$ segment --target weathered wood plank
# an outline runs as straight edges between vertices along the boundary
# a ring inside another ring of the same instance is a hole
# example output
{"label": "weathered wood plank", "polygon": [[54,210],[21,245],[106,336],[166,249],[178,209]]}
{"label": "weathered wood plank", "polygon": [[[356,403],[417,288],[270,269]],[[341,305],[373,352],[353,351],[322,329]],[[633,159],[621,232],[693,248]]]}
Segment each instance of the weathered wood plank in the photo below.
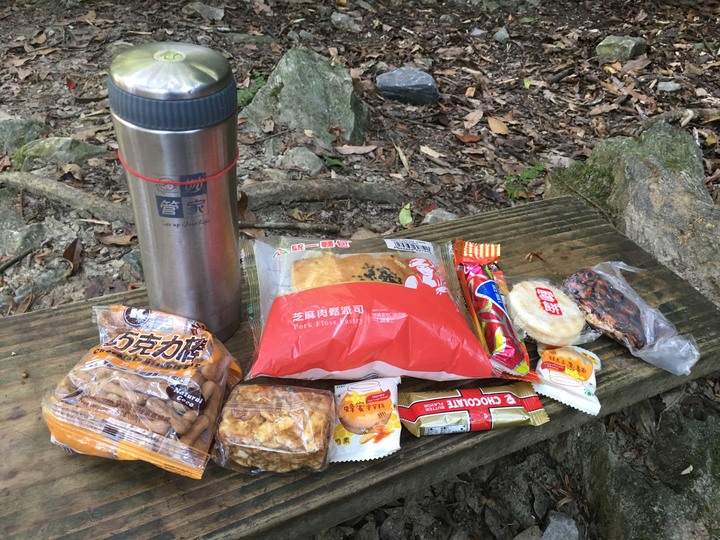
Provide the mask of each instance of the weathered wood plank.
{"label": "weathered wood plank", "polygon": [[[200,482],[177,476],[141,462],[118,462],[91,457],[67,455],[49,443],[49,434],[40,414],[40,400],[98,339],[90,306],[118,302],[140,306],[148,305],[144,291],[135,291],[0,320],[0,419],[4,428],[0,444],[0,537],[53,538],[184,538],[297,537],[361,514],[381,504],[593,420],[593,418],[543,398],[552,421],[542,427],[418,439],[404,433],[401,452],[377,462],[333,465],[323,473],[249,476],[224,470],[211,464]],[[692,379],[720,371],[719,310],[683,281],[603,221],[578,200],[564,197],[413,230],[404,235],[438,242],[459,237],[474,241],[499,242],[503,245],[502,265],[508,278],[539,277],[558,280],[581,267],[608,260],[621,260],[646,270],[627,278],[652,306],[659,306],[681,331],[694,333],[703,356],[693,370]],[[674,376],[638,360],[610,340],[602,338],[589,346],[603,359],[603,369],[597,377],[603,416],[681,384],[689,378]],[[252,357],[252,339],[246,324],[225,344],[246,369]],[[530,251],[540,252],[543,258],[525,259]],[[407,379],[403,386],[432,384]]]}

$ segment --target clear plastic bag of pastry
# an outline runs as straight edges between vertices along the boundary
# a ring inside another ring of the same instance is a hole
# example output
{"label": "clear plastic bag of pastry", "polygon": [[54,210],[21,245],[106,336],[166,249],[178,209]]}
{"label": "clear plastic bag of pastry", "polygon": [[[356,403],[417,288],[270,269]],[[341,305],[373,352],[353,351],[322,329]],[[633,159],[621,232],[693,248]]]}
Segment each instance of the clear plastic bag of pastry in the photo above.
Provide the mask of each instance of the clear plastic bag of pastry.
{"label": "clear plastic bag of pastry", "polygon": [[300,469],[314,471],[320,471],[326,468],[328,461],[328,449],[336,414],[333,392],[294,386],[242,384],[233,389],[221,413],[215,444],[212,451],[213,460],[225,468],[251,472],[288,472]]}
{"label": "clear plastic bag of pastry", "polygon": [[595,339],[600,335],[586,324],[584,315],[576,301],[550,280],[538,278],[514,281],[507,297],[507,307],[514,327],[537,343],[557,347],[585,343]]}
{"label": "clear plastic bag of pastry", "polygon": [[122,460],[144,460],[169,471],[195,478],[202,476],[209,458],[208,454],[227,383],[236,384],[241,378],[240,368],[222,344],[199,322],[157,311],[115,305],[108,307],[94,307],[94,313],[101,339],[99,345],[89,350],[42,403],[42,411],[51,433],[51,441],[71,452]]}
{"label": "clear plastic bag of pastry", "polygon": [[356,380],[371,377],[393,377],[403,375],[432,380],[448,380],[490,377],[492,370],[485,345],[472,328],[455,270],[451,245],[412,240],[317,240],[277,237],[243,242],[243,262],[250,291],[251,312],[249,320],[258,344],[256,358],[246,378],[268,376],[301,379],[329,379]]}
{"label": "clear plastic bag of pastry", "polygon": [[700,359],[700,351],[692,335],[679,335],[675,327],[658,309],[650,307],[632,286],[626,280],[621,271],[637,272],[641,270],[620,262],[603,262],[592,267],[584,268],[567,277],[563,283],[564,290],[578,302],[588,323],[597,330],[614,339],[628,348],[631,354],[676,375],[689,375],[692,367]]}

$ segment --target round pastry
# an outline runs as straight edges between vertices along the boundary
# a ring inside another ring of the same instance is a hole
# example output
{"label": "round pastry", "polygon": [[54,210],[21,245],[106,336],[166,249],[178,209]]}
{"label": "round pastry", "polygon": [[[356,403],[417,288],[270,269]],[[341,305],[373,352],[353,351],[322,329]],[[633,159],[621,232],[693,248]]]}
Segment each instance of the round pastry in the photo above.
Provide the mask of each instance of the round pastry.
{"label": "round pastry", "polygon": [[585,323],[584,315],[574,300],[558,288],[543,280],[527,280],[518,283],[513,287],[508,296],[508,309],[514,325],[524,330],[527,335],[539,343],[555,346],[563,346],[575,343],[579,338]]}

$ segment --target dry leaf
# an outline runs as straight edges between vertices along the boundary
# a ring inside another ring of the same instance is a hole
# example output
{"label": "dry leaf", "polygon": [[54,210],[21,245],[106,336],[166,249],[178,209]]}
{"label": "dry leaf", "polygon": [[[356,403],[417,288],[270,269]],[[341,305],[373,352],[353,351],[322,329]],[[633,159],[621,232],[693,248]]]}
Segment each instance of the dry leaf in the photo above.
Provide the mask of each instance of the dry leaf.
{"label": "dry leaf", "polygon": [[29,311],[35,298],[34,293],[33,295],[32,290],[20,303],[15,311],[16,315],[25,313]]}
{"label": "dry leaf", "polygon": [[428,146],[424,145],[423,144],[420,148],[421,153],[422,153],[436,159],[440,158],[445,157],[445,154],[443,154],[434,150]]}
{"label": "dry leaf", "polygon": [[492,132],[496,134],[502,135],[506,135],[509,131],[508,127],[503,121],[498,118],[494,117],[488,117],[488,124]]}
{"label": "dry leaf", "polygon": [[479,122],[483,117],[484,113],[481,109],[476,109],[467,114],[463,119],[463,123],[465,130],[470,129],[479,123]]}
{"label": "dry leaf", "polygon": [[62,257],[71,264],[71,268],[67,276],[68,277],[74,275],[78,270],[80,266],[83,247],[82,243],[79,238],[77,238],[67,246],[64,251]]}
{"label": "dry leaf", "polygon": [[479,142],[482,138],[476,134],[465,134],[457,132],[452,132],[458,140],[464,143],[470,143]]}
{"label": "dry leaf", "polygon": [[605,104],[599,105],[593,108],[588,114],[591,116],[593,116],[606,113],[619,108],[619,104],[615,103]]}
{"label": "dry leaf", "polygon": [[394,146],[403,165],[405,171],[409,173],[410,171],[409,163],[407,158],[403,151],[398,146],[394,145]]}
{"label": "dry leaf", "polygon": [[132,244],[137,235],[134,231],[133,233],[122,234],[96,235],[97,240],[101,243],[105,245],[109,245],[126,246]]}
{"label": "dry leaf", "polygon": [[339,153],[343,155],[362,154],[366,154],[374,151],[377,147],[376,145],[358,146],[346,145],[342,145],[344,146],[335,147],[335,150]]}
{"label": "dry leaf", "polygon": [[78,181],[82,181],[83,177],[83,172],[82,168],[78,165],[73,163],[71,163],[62,167],[63,175],[71,175],[74,179]]}
{"label": "dry leaf", "polygon": [[692,465],[689,466],[681,472],[681,475],[685,475],[690,474],[693,470],[694,469]]}

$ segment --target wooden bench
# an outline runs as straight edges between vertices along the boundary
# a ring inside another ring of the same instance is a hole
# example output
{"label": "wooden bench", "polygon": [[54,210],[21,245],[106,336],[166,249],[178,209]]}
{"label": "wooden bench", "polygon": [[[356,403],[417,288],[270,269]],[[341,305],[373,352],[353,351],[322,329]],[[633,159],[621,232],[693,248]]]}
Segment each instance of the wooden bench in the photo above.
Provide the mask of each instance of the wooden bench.
{"label": "wooden bench", "polygon": [[[145,291],[140,290],[0,319],[0,480],[0,537],[59,538],[194,538],[301,537],[354,517],[425,486],[486,463],[590,421],[595,418],[542,398],[552,421],[540,427],[527,427],[466,434],[418,438],[404,432],[400,452],[375,462],[333,464],[322,473],[262,474],[253,476],[227,471],[211,463],[202,480],[191,480],[140,462],[123,462],[69,454],[52,445],[40,411],[40,400],[99,339],[91,315],[91,305],[118,303],[146,307]],[[559,198],[465,218],[453,222],[418,228],[401,235],[439,242],[459,237],[473,241],[502,243],[501,264],[508,278],[543,277],[558,281],[578,268],[609,260],[620,260],[646,270],[627,278],[650,305],[660,308],[682,333],[693,333],[703,354],[690,377],[677,377],[643,362],[604,337],[588,346],[601,357],[604,366],[597,379],[603,416],[697,378],[720,372],[720,311],[666,267],[623,236],[576,198]],[[226,344],[246,368],[252,356],[252,339],[246,324]],[[406,379],[403,388],[429,384]],[[525,256],[540,251],[542,258]]]}

